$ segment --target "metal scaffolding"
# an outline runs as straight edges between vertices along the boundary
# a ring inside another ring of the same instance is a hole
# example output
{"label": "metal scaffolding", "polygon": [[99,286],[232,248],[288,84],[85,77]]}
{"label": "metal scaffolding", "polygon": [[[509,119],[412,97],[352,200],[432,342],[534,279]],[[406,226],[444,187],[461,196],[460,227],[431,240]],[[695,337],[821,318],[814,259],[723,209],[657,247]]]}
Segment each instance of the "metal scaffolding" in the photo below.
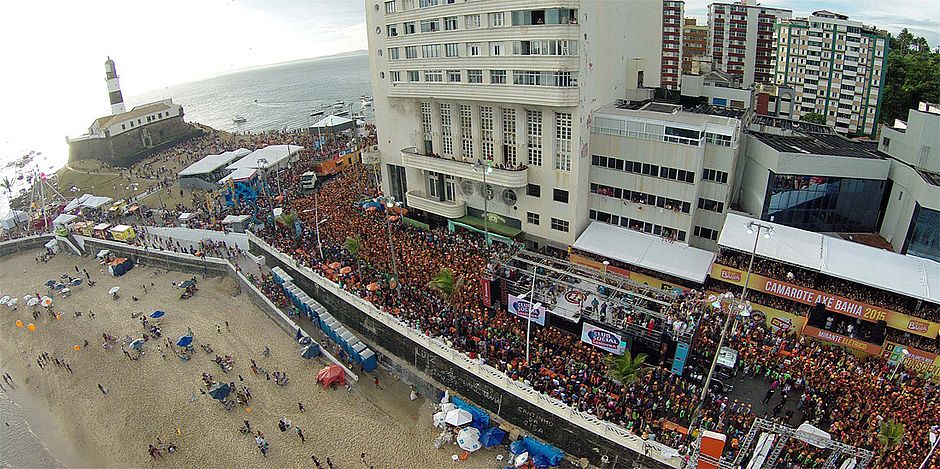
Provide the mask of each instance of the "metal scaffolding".
{"label": "metal scaffolding", "polygon": [[775,440],[771,452],[759,468],[772,468],[789,441],[795,439],[826,450],[829,454],[822,469],[835,469],[842,462],[850,458],[856,458],[855,469],[866,469],[873,457],[872,451],[853,446],[834,440],[828,439],[822,440],[815,435],[761,418],[757,418],[746,436],[742,440],[740,447],[733,460],[723,458],[718,465],[722,469],[738,469],[747,466],[746,458],[750,459],[754,451],[754,445],[760,433],[764,432],[774,435]]}

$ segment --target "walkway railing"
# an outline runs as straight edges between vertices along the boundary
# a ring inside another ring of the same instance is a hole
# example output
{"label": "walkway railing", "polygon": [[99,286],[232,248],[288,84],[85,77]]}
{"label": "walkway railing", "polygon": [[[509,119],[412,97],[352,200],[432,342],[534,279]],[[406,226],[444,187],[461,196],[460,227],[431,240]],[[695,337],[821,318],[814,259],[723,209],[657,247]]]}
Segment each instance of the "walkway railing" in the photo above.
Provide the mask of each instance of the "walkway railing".
{"label": "walkway railing", "polygon": [[678,451],[661,443],[645,440],[622,427],[599,419],[592,415],[576,410],[563,402],[548,396],[520,381],[512,380],[505,374],[448,346],[438,339],[429,337],[400,319],[379,309],[366,300],[343,289],[337,284],[321,276],[310,268],[274,248],[249,231],[248,238],[272,256],[289,266],[321,287],[405,337],[488,383],[568,422],[599,435],[615,444],[651,458],[661,463],[677,468],[681,467],[682,461]]}

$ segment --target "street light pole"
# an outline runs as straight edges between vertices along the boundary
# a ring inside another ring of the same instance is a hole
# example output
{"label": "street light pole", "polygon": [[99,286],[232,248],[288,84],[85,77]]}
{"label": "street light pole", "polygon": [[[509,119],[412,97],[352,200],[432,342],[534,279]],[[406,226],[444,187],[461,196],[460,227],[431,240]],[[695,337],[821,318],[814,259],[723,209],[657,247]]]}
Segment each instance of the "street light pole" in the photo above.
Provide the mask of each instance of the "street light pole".
{"label": "street light pole", "polygon": [[541,303],[536,303],[535,294],[537,270],[538,264],[534,264],[533,267],[532,280],[532,284],[530,292],[529,305],[529,310],[527,314],[526,343],[526,365],[528,366],[530,362],[530,335],[532,319],[531,317],[533,312],[541,306]]}
{"label": "street light pole", "polygon": [[934,453],[940,443],[940,426],[934,424],[931,428],[929,432],[929,440],[931,444],[931,448],[926,457],[922,463],[919,467],[919,469],[924,469],[926,468]]}
{"label": "street light pole", "polygon": [[[489,159],[480,165],[481,167],[483,186],[482,194],[483,198],[484,214],[484,227],[485,243],[488,251],[490,244],[490,238],[488,228],[488,187],[485,176],[493,170]],[[474,164],[472,166],[475,171],[478,165]]]}

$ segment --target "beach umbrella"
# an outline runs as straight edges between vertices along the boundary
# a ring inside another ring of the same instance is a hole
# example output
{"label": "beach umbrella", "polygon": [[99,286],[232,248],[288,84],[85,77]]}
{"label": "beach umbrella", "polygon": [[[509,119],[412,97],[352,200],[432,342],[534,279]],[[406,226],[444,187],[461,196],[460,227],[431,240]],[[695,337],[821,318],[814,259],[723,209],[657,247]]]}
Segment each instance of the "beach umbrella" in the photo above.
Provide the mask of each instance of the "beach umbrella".
{"label": "beach umbrella", "polygon": [[165,315],[165,311],[159,310],[155,310],[150,316],[150,318],[157,319],[162,317]]}
{"label": "beach umbrella", "polygon": [[71,292],[70,288],[66,288],[68,287],[61,289],[61,293],[64,295],[66,295],[70,293]]}
{"label": "beach umbrella", "polygon": [[196,283],[191,280],[186,280],[179,285],[180,288],[188,288],[194,285]]}
{"label": "beach umbrella", "polygon": [[46,296],[44,296],[41,301],[41,305],[44,307],[48,307],[52,306],[53,302],[51,298]]}
{"label": "beach umbrella", "polygon": [[10,303],[11,297],[9,296],[2,296],[4,297],[0,298],[0,305],[6,305]]}
{"label": "beach umbrella", "polygon": [[209,390],[209,394],[212,398],[217,400],[222,401],[231,393],[231,388],[228,384],[224,384],[220,385],[217,384],[216,386]]}
{"label": "beach umbrella", "polygon": [[75,351],[79,351],[81,348],[81,346],[76,344],[76,345],[73,346],[73,350]]}
{"label": "beach umbrella", "polygon": [[65,284],[61,283],[57,283],[54,287],[55,290],[60,291],[66,287]]}
{"label": "beach umbrella", "polygon": [[374,292],[380,289],[380,285],[377,283],[374,282],[367,285],[367,290],[371,292]]}
{"label": "beach umbrella", "polygon": [[32,323],[30,323],[27,325],[27,329],[30,331],[34,331],[36,330],[36,326]]}
{"label": "beach umbrella", "polygon": [[145,342],[143,339],[136,339],[129,344],[129,348],[140,351]]}
{"label": "beach umbrella", "polygon": [[28,302],[32,297],[32,295],[28,294],[23,297],[23,300]]}
{"label": "beach umbrella", "polygon": [[24,327],[24,322],[23,324],[22,320],[17,320],[16,319],[15,324],[17,328],[21,328]]}
{"label": "beach umbrella", "polygon": [[60,278],[65,279],[70,278],[70,275],[67,273],[63,273],[60,277]]}
{"label": "beach umbrella", "polygon": [[473,452],[480,449],[482,446],[480,442],[480,431],[473,427],[468,427],[461,429],[457,436],[457,442],[459,447],[469,452]]}
{"label": "beach umbrella", "polygon": [[83,283],[83,279],[79,278],[75,278],[77,279],[73,279],[68,283],[72,286],[79,286]]}
{"label": "beach umbrella", "polygon": [[109,295],[113,295],[117,294],[120,289],[119,285],[114,287],[112,287],[109,291]]}
{"label": "beach umbrella", "polygon": [[473,418],[471,414],[467,411],[462,409],[455,409],[448,411],[445,417],[445,423],[455,426],[462,426],[472,422]]}
{"label": "beach umbrella", "polygon": [[50,279],[44,284],[48,287],[52,287],[58,282],[54,279]]}
{"label": "beach umbrella", "polygon": [[179,338],[177,342],[176,343],[177,346],[183,347],[187,347],[191,345],[193,341],[193,337],[191,336],[184,336],[180,338]]}
{"label": "beach umbrella", "polygon": [[27,306],[34,307],[36,306],[40,303],[40,299],[38,298],[29,298],[27,302]]}
{"label": "beach umbrella", "polygon": [[15,308],[18,302],[18,298],[11,298],[7,304],[12,308]]}

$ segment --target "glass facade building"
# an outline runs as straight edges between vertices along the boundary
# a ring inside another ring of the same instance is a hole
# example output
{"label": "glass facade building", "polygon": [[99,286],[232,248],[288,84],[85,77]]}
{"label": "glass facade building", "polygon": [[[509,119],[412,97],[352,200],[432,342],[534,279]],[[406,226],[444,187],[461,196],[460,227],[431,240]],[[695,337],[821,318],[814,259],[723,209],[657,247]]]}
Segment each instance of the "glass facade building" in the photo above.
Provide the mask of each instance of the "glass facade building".
{"label": "glass facade building", "polygon": [[876,232],[886,181],[834,177],[778,174],[771,172],[762,215],[762,219],[785,225],[816,232]]}
{"label": "glass facade building", "polygon": [[917,204],[915,208],[906,242],[904,253],[940,262],[940,211],[925,208]]}

